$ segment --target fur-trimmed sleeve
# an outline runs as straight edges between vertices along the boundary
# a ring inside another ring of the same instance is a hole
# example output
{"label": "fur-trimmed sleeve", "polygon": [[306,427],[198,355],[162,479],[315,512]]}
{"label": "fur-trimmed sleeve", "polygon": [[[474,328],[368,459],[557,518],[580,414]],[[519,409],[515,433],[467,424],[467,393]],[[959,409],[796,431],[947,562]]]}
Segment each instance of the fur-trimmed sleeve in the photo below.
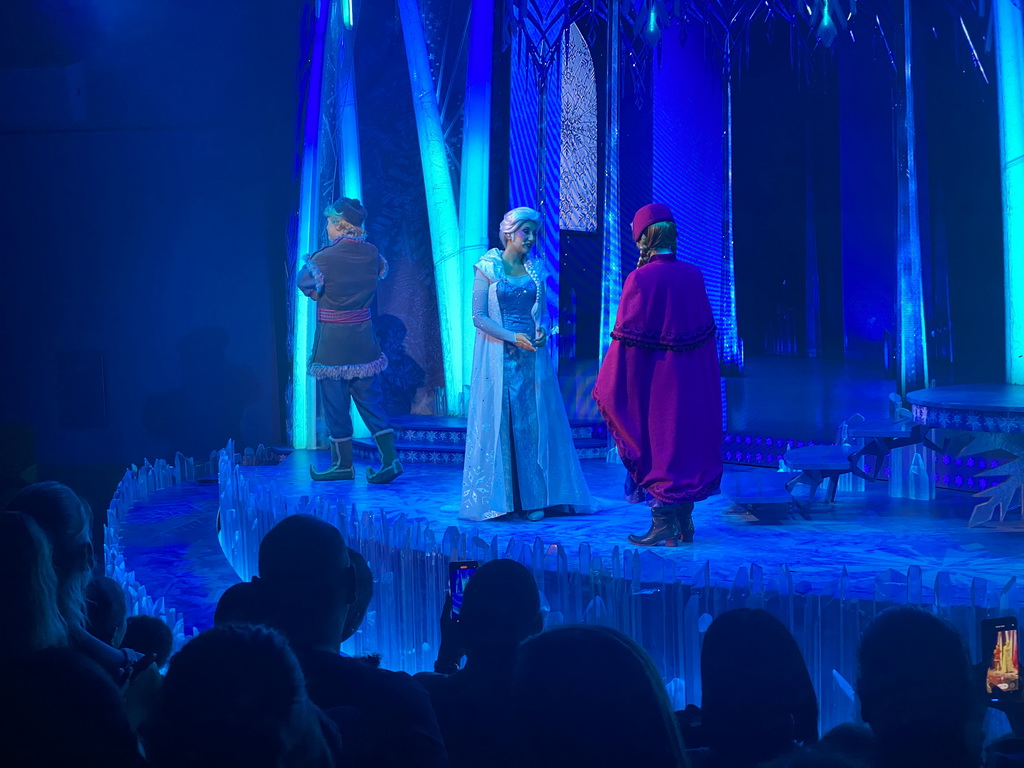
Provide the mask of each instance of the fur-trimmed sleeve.
{"label": "fur-trimmed sleeve", "polygon": [[323,274],[311,256],[307,256],[305,262],[297,275],[296,282],[297,288],[307,296],[316,299],[323,289],[325,280]]}

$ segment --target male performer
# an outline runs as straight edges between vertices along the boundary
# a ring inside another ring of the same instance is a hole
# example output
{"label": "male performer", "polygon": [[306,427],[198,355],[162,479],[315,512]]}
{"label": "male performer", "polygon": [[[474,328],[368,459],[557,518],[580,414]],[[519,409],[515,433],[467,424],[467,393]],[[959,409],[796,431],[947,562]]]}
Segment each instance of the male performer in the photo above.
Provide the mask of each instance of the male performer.
{"label": "male performer", "polygon": [[387,263],[373,245],[367,242],[364,227],[366,212],[358,199],[342,198],[325,210],[330,245],[310,256],[298,275],[297,287],[317,303],[317,325],[308,372],[318,380],[322,408],[330,434],[332,464],[325,472],[317,472],[311,465],[310,474],[314,480],[354,480],[350,401],[354,400],[362,419],[373,435],[381,455],[382,465],[380,470],[366,469],[369,483],[383,484],[390,482],[404,472],[395,448],[395,437],[384,408],[379,374],[387,367],[388,362],[381,350],[372,325],[370,308],[376,293],[378,280],[387,275]]}

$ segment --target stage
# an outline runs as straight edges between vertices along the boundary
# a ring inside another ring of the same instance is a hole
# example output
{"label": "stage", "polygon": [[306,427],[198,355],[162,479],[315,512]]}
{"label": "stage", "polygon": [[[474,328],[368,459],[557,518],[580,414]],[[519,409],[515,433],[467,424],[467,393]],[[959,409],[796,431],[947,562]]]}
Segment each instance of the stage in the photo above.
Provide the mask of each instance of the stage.
{"label": "stage", "polygon": [[[343,651],[380,654],[385,668],[415,672],[433,668],[449,560],[511,558],[528,566],[541,591],[547,624],[598,623],[621,629],[650,653],[677,706],[700,703],[700,651],[709,622],[733,607],[764,608],[786,625],[801,648],[821,703],[821,728],[857,718],[852,692],[860,633],[879,612],[895,604],[917,605],[953,623],[978,662],[980,620],[1024,614],[1024,521],[1024,223],[1024,111],[1020,0],[973,4],[906,2],[878,14],[853,2],[446,2],[272,2],[242,16],[210,3],[199,12],[139,11],[126,24],[97,10],[33,13],[1,69],[0,98],[18,107],[0,113],[12,190],[4,238],[11,257],[3,267],[7,339],[0,489],[10,496],[36,479],[65,481],[95,509],[94,550],[128,595],[128,612],[161,615],[175,628],[176,648],[211,624],[223,591],[257,575],[258,542],[284,516],[305,512],[331,522],[371,565],[375,594],[365,622]],[[647,531],[650,510],[623,502],[624,467],[607,461],[610,440],[591,392],[638,263],[635,212],[654,201],[673,211],[673,250],[702,274],[720,364],[723,492],[696,505],[694,543],[637,549],[627,535]],[[537,209],[529,262],[536,262],[537,312],[587,483],[599,503],[594,514],[477,522],[458,520],[469,396],[483,374],[474,356],[474,265],[494,247],[515,251],[499,223],[521,205]],[[389,486],[366,483],[379,448],[356,432],[354,482],[312,482],[308,467],[326,468],[331,425],[309,363],[322,349],[323,322],[371,321],[380,357],[348,361],[380,373],[384,405],[406,473]],[[349,209],[361,223],[345,220],[387,261],[357,306],[308,301],[308,259],[336,244],[337,212]],[[842,474],[834,503],[789,496],[793,450],[803,452],[805,479]],[[75,238],[50,237],[54,177],[62,183],[61,229]],[[129,462],[109,508],[101,543],[102,507]],[[165,98],[152,98],[152,80],[166,83]]]}
{"label": "stage", "polygon": [[[697,528],[694,544],[653,550],[672,564],[677,579],[693,582],[707,561],[715,584],[730,584],[738,569],[757,563],[769,572],[787,564],[797,584],[819,591],[839,577],[844,566],[851,577],[851,593],[867,598],[873,591],[875,575],[888,568],[904,572],[912,565],[921,566],[927,598],[936,573],[947,570],[963,587],[979,576],[1001,585],[1018,571],[1024,534],[988,529],[967,529],[967,519],[974,504],[970,494],[940,490],[932,503],[887,497],[887,483],[877,482],[861,494],[839,494],[835,504],[814,503],[808,510],[788,512],[774,522],[764,524],[748,513],[730,511],[733,505],[728,492],[751,482],[753,474],[776,474],[761,468],[727,465],[723,493],[698,504],[693,515]],[[360,510],[425,520],[439,536],[450,526],[488,541],[497,536],[499,553],[505,551],[510,539],[561,545],[568,555],[570,569],[576,569],[580,544],[589,544],[593,555],[609,557],[615,547],[634,549],[626,535],[645,532],[650,519],[646,507],[622,502],[623,467],[600,460],[582,460],[585,477],[598,502],[598,512],[592,515],[548,517],[540,522],[502,519],[480,523],[457,519],[457,507],[461,491],[462,467],[407,464],[405,475],[389,486],[369,485],[361,475],[354,482],[316,483],[309,479],[308,467],[311,463],[323,470],[328,462],[327,452],[295,451],[278,466],[244,467],[240,471],[255,484],[274,487],[292,505],[304,497],[318,496],[333,504],[340,503]]]}
{"label": "stage", "polygon": [[647,508],[620,502],[624,468],[599,459],[582,460],[583,472],[600,508],[593,515],[549,516],[539,523],[517,520],[472,523],[456,519],[462,468],[451,465],[411,464],[391,486],[370,486],[361,475],[366,462],[357,462],[358,480],[318,484],[309,479],[308,466],[326,466],[327,452],[294,451],[274,465],[244,466],[244,455],[221,450],[217,475],[195,478],[183,461],[126,472],[109,513],[106,571],[128,585],[133,611],[171,615],[184,637],[211,626],[216,601],[230,585],[255,575],[259,539],[283,516],[297,512],[313,513],[340,527],[350,545],[365,554],[375,576],[375,594],[367,620],[344,650],[353,653],[381,653],[386,667],[412,672],[429,669],[437,650],[439,616],[449,559],[515,558],[530,567],[541,587],[548,626],[576,622],[605,623],[630,633],[650,651],[677,704],[699,701],[699,646],[710,618],[734,606],[764,607],[787,623],[803,650],[821,699],[823,726],[854,717],[850,682],[855,676],[857,638],[875,613],[898,602],[927,606],[955,624],[976,652],[978,621],[986,616],[1019,611],[1024,598],[1014,579],[1020,572],[1021,531],[1011,527],[967,528],[974,500],[968,493],[939,489],[933,502],[889,498],[886,482],[869,483],[863,493],[840,492],[835,503],[764,506],[757,518],[733,505],[732,496],[782,485],[787,476],[765,468],[726,464],[722,494],[698,504],[694,514],[697,530],[693,544],[650,549],[631,547],[626,536],[646,529]]}

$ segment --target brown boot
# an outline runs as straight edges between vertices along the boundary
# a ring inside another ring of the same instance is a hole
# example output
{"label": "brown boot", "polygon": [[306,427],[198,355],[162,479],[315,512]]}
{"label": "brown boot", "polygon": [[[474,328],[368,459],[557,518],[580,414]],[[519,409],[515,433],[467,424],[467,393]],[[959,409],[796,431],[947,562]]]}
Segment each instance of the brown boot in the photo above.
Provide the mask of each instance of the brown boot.
{"label": "brown boot", "polygon": [[643,546],[655,546],[664,541],[666,545],[677,540],[681,534],[675,515],[676,507],[655,507],[651,509],[652,522],[649,530],[641,536],[630,534],[628,538],[631,543]]}
{"label": "brown boot", "polygon": [[686,503],[679,505],[676,515],[677,523],[680,530],[680,537],[682,542],[688,543],[692,543],[695,531],[692,515],[694,507],[694,503]]}

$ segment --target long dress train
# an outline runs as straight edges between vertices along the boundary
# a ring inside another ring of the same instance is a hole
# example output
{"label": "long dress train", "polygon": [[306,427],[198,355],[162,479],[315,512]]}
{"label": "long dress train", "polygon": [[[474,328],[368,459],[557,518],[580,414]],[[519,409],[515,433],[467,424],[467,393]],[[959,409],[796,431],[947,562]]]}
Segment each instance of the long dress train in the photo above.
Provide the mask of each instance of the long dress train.
{"label": "long dress train", "polygon": [[594,507],[572,440],[572,435],[547,345],[534,352],[520,350],[513,342],[518,331],[533,339],[538,328],[543,326],[544,280],[536,261],[526,261],[527,275],[520,278],[506,277],[500,249],[492,249],[477,263],[474,290],[474,324],[477,328],[471,386],[460,518],[474,520],[489,519],[513,512],[569,505],[580,511],[590,511]]}

